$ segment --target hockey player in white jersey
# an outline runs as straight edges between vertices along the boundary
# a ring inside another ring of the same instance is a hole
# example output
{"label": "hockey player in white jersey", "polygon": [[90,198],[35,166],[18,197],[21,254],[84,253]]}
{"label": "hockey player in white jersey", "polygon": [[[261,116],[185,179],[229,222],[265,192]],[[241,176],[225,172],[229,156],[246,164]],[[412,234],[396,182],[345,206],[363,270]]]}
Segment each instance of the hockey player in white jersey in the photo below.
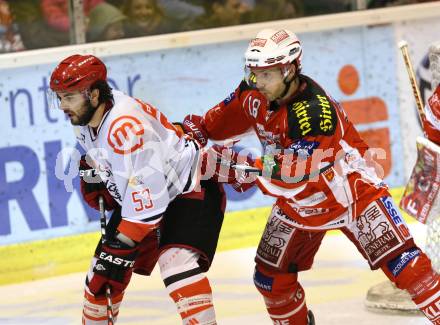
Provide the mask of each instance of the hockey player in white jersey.
{"label": "hockey player in white jersey", "polygon": [[90,206],[97,208],[99,195],[104,197],[106,209],[114,211],[107,227],[106,242],[97,246],[86,280],[83,313],[83,324],[107,324],[105,286],[109,285],[112,291],[113,313],[117,317],[124,292],[133,272],[148,275],[158,261],[163,280],[171,297],[174,301],[184,324],[216,324],[210,284],[203,272],[208,270],[215,251],[224,213],[225,201],[224,193],[220,185],[212,181],[199,181],[197,172],[202,156],[198,144],[172,125],[163,114],[150,105],[110,88],[107,82],[107,70],[103,62],[93,55],[74,55],[65,59],[56,67],[51,76],[50,87],[56,103],[70,119],[72,125],[76,126],[77,138],[87,153],[87,157],[81,161],[81,169],[89,169],[88,165],[93,166],[99,175],[91,182],[81,181],[81,191]]}

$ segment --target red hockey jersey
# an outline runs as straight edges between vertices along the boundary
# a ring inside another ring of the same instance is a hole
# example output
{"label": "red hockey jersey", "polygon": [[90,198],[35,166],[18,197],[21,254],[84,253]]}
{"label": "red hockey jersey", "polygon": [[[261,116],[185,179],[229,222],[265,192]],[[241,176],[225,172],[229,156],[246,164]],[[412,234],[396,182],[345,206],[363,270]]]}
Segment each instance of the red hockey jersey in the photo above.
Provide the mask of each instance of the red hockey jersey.
{"label": "red hockey jersey", "polygon": [[[377,163],[374,167],[371,159],[364,158],[372,152],[360,137],[340,105],[335,101],[312,79],[304,75],[300,75],[300,83],[298,91],[290,98],[282,103],[268,102],[262,93],[250,87],[243,81],[233,94],[204,114],[204,121],[209,137],[214,140],[223,140],[241,135],[251,130],[255,132],[263,146],[265,155],[272,155],[281,168],[277,178],[258,177],[257,184],[264,193],[278,198],[276,204],[301,227],[307,228],[330,229],[345,225],[351,218],[355,218],[371,201],[388,194],[387,188],[376,174]],[[310,175],[310,179],[297,182],[304,174]]]}
{"label": "red hockey jersey", "polygon": [[425,119],[423,119],[423,128],[425,132],[428,139],[437,144],[440,144],[440,85],[438,85],[432,95],[428,100],[425,106]]}

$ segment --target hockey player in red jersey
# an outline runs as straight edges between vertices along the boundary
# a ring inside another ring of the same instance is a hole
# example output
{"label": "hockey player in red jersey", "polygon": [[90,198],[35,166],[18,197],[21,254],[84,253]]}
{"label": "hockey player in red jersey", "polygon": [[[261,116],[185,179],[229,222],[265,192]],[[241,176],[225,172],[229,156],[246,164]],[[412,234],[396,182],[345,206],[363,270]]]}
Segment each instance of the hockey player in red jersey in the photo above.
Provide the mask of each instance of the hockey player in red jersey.
{"label": "hockey player in red jersey", "polygon": [[[295,34],[287,30],[264,29],[252,40],[245,54],[246,78],[232,94],[201,117],[189,114],[183,122],[203,144],[209,139],[218,141],[238,137],[250,131],[254,132],[261,142],[264,152],[254,165],[262,170],[262,177],[244,177],[245,189],[254,183],[266,194],[277,198],[257,250],[254,283],[264,299],[268,313],[274,324],[314,324],[313,316],[307,307],[303,288],[298,281],[298,272],[310,269],[315,255],[327,230],[340,229],[356,246],[373,270],[380,268],[399,288],[407,290],[416,304],[434,324],[440,324],[440,277],[432,269],[430,260],[415,244],[402,217],[389,194],[388,189],[377,174],[373,159],[374,151],[367,146],[347,117],[342,107],[311,78],[301,73],[302,46]],[[223,155],[233,160],[238,156],[225,149]]]}
{"label": "hockey player in red jersey", "polygon": [[424,111],[425,113],[425,117],[422,121],[425,132],[428,139],[437,144],[440,144],[440,85],[437,85],[433,93],[429,98],[425,107]]}
{"label": "hockey player in red jersey", "polygon": [[428,100],[424,108],[424,113],[421,117],[422,125],[426,137],[421,137],[417,138],[417,160],[414,168],[405,190],[404,194],[400,203],[401,208],[424,224],[438,217],[438,204],[439,182],[438,167],[440,148],[440,85],[437,85],[432,95]]}
{"label": "hockey player in red jersey", "polygon": [[98,208],[98,197],[104,196],[106,209],[114,211],[106,229],[106,241],[98,246],[86,279],[83,313],[83,324],[107,324],[105,288],[108,284],[111,288],[114,316],[118,315],[120,303],[133,272],[145,275],[149,275],[157,261],[164,282],[170,295],[174,301],[184,324],[216,324],[210,283],[204,274],[209,268],[215,251],[224,213],[225,203],[224,193],[220,185],[210,180],[199,182],[197,170],[203,155],[196,141],[185,135],[168,122],[167,118],[152,106],[110,88],[107,82],[107,69],[101,60],[91,55],[74,55],[65,59],[56,67],[51,76],[50,86],[56,104],[69,117],[72,124],[76,126],[77,138],[88,154],[80,163],[81,175],[90,175],[91,165],[99,175],[81,179],[81,190],[85,199],[90,206]]}

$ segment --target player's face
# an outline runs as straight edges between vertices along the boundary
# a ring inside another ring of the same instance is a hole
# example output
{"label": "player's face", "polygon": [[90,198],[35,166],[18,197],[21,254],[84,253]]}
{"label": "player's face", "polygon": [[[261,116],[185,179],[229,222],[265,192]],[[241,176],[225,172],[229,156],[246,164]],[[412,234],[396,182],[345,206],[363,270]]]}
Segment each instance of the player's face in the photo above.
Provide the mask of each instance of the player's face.
{"label": "player's face", "polygon": [[150,22],[155,13],[155,9],[154,4],[152,0],[133,0],[131,3],[130,14],[132,19],[137,23],[145,23]]}
{"label": "player's face", "polygon": [[261,69],[251,69],[251,71],[254,75],[257,89],[270,101],[272,101],[280,97],[284,90],[285,86],[283,80],[284,78],[280,68],[278,67],[271,67],[273,68]]}
{"label": "player's face", "polygon": [[70,119],[72,125],[79,125],[83,126],[88,124],[94,115],[95,111],[88,97],[86,92],[58,92],[57,95],[59,102],[59,106],[63,111]]}

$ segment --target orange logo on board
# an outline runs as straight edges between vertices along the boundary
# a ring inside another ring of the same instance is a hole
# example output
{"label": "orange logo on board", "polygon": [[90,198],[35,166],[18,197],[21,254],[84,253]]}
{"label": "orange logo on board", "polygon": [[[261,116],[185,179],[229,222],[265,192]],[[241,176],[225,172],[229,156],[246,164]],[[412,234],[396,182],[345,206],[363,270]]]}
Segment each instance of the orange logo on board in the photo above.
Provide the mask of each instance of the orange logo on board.
{"label": "orange logo on board", "polygon": [[[378,164],[383,168],[382,176],[385,177],[391,172],[392,164],[392,159],[390,131],[388,126],[376,126],[375,122],[389,121],[388,110],[387,106],[383,99],[378,97],[367,97],[369,98],[351,99],[347,99],[341,102],[341,103],[351,122],[356,125],[361,124],[365,127],[359,134],[370,148],[379,148],[384,150],[386,154],[386,159],[379,159]],[[343,66],[339,72],[338,79],[338,84],[341,91],[348,96],[354,96],[361,86],[360,77],[359,73],[355,66],[348,64]]]}
{"label": "orange logo on board", "polygon": [[144,128],[142,124],[139,120],[132,116],[122,116],[118,118],[111,124],[107,139],[109,145],[113,148],[114,152],[120,154],[124,154],[131,153],[143,146],[143,140],[141,136],[144,134]]}

